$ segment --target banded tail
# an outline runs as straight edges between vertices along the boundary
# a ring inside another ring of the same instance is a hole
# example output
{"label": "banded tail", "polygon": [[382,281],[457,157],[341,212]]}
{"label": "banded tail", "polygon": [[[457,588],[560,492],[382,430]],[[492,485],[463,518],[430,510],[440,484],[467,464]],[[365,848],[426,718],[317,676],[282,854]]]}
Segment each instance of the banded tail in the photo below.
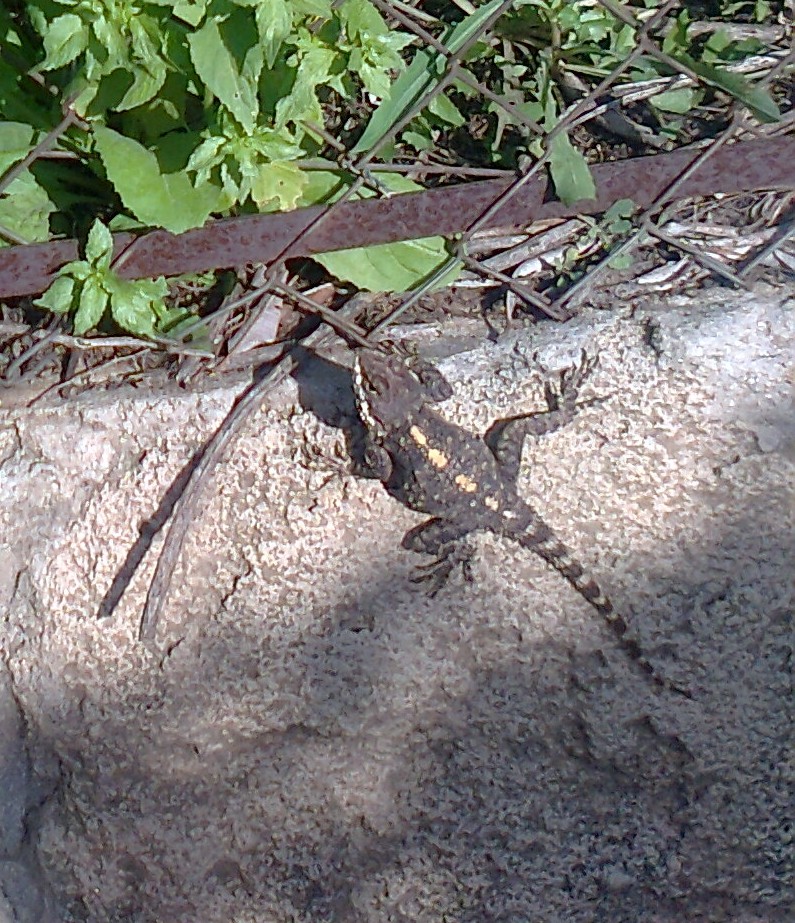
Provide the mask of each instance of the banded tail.
{"label": "banded tail", "polygon": [[616,612],[611,602],[591,575],[587,573],[569,548],[545,525],[538,524],[535,528],[515,537],[520,545],[533,551],[553,567],[601,614],[622,648],[628,655],[656,685],[692,699],[691,694],[660,675],[654,666],[646,657],[637,641],[627,636],[628,626],[622,615]]}

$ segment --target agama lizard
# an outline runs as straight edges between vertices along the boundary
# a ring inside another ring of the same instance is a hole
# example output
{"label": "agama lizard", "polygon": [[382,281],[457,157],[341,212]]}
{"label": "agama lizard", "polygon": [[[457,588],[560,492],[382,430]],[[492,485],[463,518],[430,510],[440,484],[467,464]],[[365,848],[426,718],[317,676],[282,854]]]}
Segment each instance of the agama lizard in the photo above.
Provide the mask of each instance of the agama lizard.
{"label": "agama lizard", "polygon": [[468,534],[483,529],[512,539],[547,561],[602,615],[623,648],[655,684],[690,697],[689,693],[658,674],[636,641],[627,636],[628,625],[596,583],[536,511],[518,496],[516,485],[524,436],[538,437],[557,430],[575,417],[578,390],[597,362],[583,353],[580,364],[562,372],[557,386],[547,383],[545,390],[548,411],[496,422],[482,439],[442,417],[431,405],[452,395],[452,388],[437,369],[424,364],[415,368],[398,355],[370,348],[357,350],[354,373],[354,388],[358,412],[368,432],[366,464],[395,498],[413,510],[429,514],[432,518],[409,531],[403,538],[402,547],[436,557],[419,579],[429,580],[431,596],[437,592],[458,565],[469,580],[472,549],[465,539]]}

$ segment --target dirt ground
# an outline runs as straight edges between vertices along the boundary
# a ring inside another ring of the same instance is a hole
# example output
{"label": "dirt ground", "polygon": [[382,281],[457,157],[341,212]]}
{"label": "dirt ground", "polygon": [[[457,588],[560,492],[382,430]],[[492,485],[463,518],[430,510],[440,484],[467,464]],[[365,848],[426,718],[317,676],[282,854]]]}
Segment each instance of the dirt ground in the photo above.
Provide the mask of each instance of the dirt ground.
{"label": "dirt ground", "polygon": [[0,407],[0,649],[8,680],[0,685],[0,778],[6,793],[0,877],[10,920],[274,923],[328,921],[600,921],[777,923],[793,905],[792,627],[795,548],[795,417],[793,413],[795,300],[773,290],[750,296],[715,292],[639,310],[592,313],[567,324],[514,332],[495,344],[458,323],[423,339],[457,389],[442,412],[480,432],[496,417],[541,408],[544,377],[569,364],[584,347],[601,361],[583,396],[603,396],[564,430],[526,448],[521,489],[599,578],[659,671],[692,691],[692,699],[655,689],[626,657],[593,610],[535,555],[487,535],[479,538],[473,583],[454,580],[432,600],[412,580],[418,560],[399,546],[404,531],[422,519],[391,500],[379,484],[345,471],[345,435],[352,425],[351,387],[345,373],[318,361],[259,411],[211,480],[179,566],[154,645],[135,639],[145,593],[163,537],[157,536],[111,619],[95,614],[176,475],[229,409],[237,391],[147,393],[125,389],[53,405]]}

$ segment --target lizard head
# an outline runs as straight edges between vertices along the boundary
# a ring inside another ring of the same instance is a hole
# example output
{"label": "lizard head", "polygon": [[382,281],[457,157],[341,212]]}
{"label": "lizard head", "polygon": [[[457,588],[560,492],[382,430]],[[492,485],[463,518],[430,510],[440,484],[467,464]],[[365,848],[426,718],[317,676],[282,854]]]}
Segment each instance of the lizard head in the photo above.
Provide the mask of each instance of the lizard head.
{"label": "lizard head", "polygon": [[367,428],[375,435],[387,432],[403,422],[414,412],[420,409],[429,399],[423,384],[400,357],[371,349],[361,349],[356,354],[353,379],[356,402],[359,413]]}

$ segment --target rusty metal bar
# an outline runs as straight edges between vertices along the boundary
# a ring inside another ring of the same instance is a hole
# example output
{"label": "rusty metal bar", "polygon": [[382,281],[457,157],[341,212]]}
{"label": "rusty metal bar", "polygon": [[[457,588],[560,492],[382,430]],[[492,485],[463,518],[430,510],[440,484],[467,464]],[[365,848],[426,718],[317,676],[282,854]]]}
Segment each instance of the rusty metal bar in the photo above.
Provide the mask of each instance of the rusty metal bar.
{"label": "rusty metal bar", "polygon": [[[114,254],[121,257],[119,273],[126,278],[169,276],[269,261],[280,255],[287,258],[424,237],[466,232],[515,181],[507,179],[462,184],[379,199],[354,201],[331,206],[314,206],[292,212],[221,219],[177,236],[159,229],[137,236],[126,232],[114,235]],[[592,166],[597,192],[596,198],[567,205],[553,198],[548,181],[540,174],[490,216],[484,227],[525,226],[537,220],[603,212],[619,199],[630,198],[640,207],[649,207],[698,158],[700,150],[682,150]],[[795,189],[795,136],[738,142],[715,154],[676,189],[678,198],[771,189]],[[0,297],[36,294],[49,286],[58,267],[79,257],[75,239],[0,249]],[[294,247],[293,243],[329,208],[334,208],[334,219],[308,231]]]}

